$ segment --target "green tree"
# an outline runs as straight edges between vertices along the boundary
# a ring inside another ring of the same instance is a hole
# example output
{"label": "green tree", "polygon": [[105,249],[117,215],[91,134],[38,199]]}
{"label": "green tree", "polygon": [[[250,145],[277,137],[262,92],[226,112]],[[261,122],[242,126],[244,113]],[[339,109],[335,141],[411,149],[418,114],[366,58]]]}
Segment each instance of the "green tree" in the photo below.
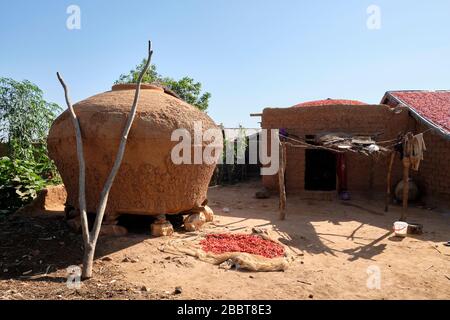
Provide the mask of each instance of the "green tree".
{"label": "green tree", "polygon": [[13,160],[8,157],[1,157],[0,160],[0,216],[3,214],[13,212],[22,206],[27,204],[33,200],[37,196],[37,192],[43,188],[44,188],[47,183],[36,171],[36,163],[31,161],[15,159]]}
{"label": "green tree", "polygon": [[[136,68],[129,71],[129,73],[120,75],[119,79],[114,83],[116,84],[133,83],[137,83],[140,72],[144,67],[146,63],[146,59],[143,59],[143,60],[140,64],[136,66]],[[161,77],[158,73],[156,69],[156,66],[152,64],[147,70],[144,75],[142,81],[144,83],[160,83]]]}
{"label": "green tree", "polygon": [[[206,111],[208,107],[211,94],[207,92],[203,93],[201,92],[202,86],[200,82],[197,82],[193,79],[189,77],[183,77],[182,79],[178,80],[168,77],[164,77],[159,74],[155,65],[151,65],[150,67],[144,75],[142,83],[155,83],[163,86],[175,92],[181,99],[203,111]],[[120,75],[119,79],[114,84],[131,83],[136,83],[140,72],[147,61],[144,59],[141,63],[133,69],[129,71],[129,73]]]}
{"label": "green tree", "polygon": [[60,183],[60,177],[53,162],[48,157],[46,145],[46,138],[50,127],[57,114],[61,110],[58,105],[46,102],[43,98],[43,92],[35,85],[27,80],[19,82],[9,78],[0,78],[0,143],[7,144],[8,156],[0,158],[0,198],[1,202],[0,213],[11,212],[28,203],[36,197],[37,192],[49,183]]}
{"label": "green tree", "polygon": [[25,160],[35,160],[36,145],[45,145],[45,140],[49,129],[58,112],[62,111],[57,104],[46,102],[43,98],[43,92],[34,84],[26,80],[19,82],[9,78],[0,78],[0,142],[8,144],[9,153],[10,157]]}

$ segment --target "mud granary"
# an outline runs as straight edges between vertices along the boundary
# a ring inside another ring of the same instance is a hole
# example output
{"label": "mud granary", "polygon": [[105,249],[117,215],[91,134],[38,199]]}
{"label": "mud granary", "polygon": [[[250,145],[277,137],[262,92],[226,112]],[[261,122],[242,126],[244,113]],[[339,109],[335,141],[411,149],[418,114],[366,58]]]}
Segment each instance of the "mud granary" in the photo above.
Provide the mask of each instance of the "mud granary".
{"label": "mud granary", "polygon": [[[194,135],[194,121],[202,121],[203,130],[218,128],[207,114],[190,105],[158,86],[142,83],[140,98],[135,120],[131,128],[123,160],[112,188],[106,210],[104,223],[113,223],[121,214],[152,215],[175,214],[200,207],[206,202],[208,186],[216,164],[174,164],[171,158],[171,151],[178,142],[171,139],[172,131],[182,128]],[[95,213],[103,186],[113,165],[115,157],[121,138],[123,128],[134,98],[136,84],[120,84],[113,86],[111,91],[101,93],[77,103],[74,107],[81,126],[86,170],[86,199],[88,212]],[[76,140],[69,113],[65,111],[53,123],[48,138],[48,148],[50,157],[54,160],[67,190],[67,206],[78,209],[78,168]],[[205,147],[207,142],[203,141],[201,147]]]}

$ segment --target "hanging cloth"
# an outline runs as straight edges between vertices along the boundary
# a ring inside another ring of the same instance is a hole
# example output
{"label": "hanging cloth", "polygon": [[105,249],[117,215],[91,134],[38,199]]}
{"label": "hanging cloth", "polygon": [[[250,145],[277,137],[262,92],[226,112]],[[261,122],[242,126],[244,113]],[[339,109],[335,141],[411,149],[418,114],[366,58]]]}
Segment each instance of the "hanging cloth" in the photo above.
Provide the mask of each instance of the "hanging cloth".
{"label": "hanging cloth", "polygon": [[335,156],[337,157],[337,166],[338,187],[338,191],[340,192],[347,191],[347,171],[346,158],[345,153],[339,153]]}
{"label": "hanging cloth", "polygon": [[410,154],[411,162],[411,166],[415,171],[419,171],[420,161],[424,159],[423,155],[426,150],[426,146],[423,137],[423,132],[412,137],[411,146],[411,156]]}

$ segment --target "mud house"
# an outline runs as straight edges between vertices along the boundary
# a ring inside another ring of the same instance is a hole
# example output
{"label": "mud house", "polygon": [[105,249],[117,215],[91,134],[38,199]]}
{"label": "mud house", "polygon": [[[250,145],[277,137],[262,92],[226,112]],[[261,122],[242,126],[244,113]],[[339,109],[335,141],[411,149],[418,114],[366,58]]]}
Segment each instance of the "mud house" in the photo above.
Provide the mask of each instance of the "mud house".
{"label": "mud house", "polygon": [[450,163],[450,91],[446,90],[436,91],[431,91],[417,90],[415,91],[388,91],[382,98],[381,103],[388,105],[391,107],[406,106],[408,109],[408,114],[412,121],[412,128],[413,132],[424,132],[424,138],[427,150],[423,160],[420,166],[420,170],[413,174],[413,178],[418,184],[428,204],[443,204],[450,207],[450,173],[449,169]]}
{"label": "mud house", "polygon": [[[266,129],[279,129],[281,139],[287,140],[286,155],[285,185],[287,194],[292,194],[316,198],[333,198],[343,189],[350,194],[358,194],[374,196],[385,193],[390,152],[378,152],[371,154],[364,152],[335,152],[331,149],[313,146],[318,144],[324,136],[350,137],[355,142],[379,144],[382,149],[392,150],[393,144],[399,135],[409,132],[415,134],[423,132],[427,148],[420,170],[411,177],[417,182],[422,195],[430,202],[450,200],[450,176],[448,172],[439,172],[450,163],[450,151],[449,118],[450,94],[447,90],[440,92],[387,92],[379,105],[372,105],[353,100],[341,100],[329,99],[302,103],[286,108],[265,108],[261,115],[261,128]],[[402,179],[402,165],[400,156],[396,156],[392,168],[392,182],[393,186]],[[263,185],[269,189],[278,190],[278,174],[262,176]]]}

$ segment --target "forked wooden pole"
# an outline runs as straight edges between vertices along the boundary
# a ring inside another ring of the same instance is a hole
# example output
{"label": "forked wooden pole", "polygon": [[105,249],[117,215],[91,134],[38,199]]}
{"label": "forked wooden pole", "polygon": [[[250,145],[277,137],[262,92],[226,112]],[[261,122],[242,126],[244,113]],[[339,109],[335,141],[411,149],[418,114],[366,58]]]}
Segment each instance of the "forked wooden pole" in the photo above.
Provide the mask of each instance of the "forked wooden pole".
{"label": "forked wooden pole", "polygon": [[71,113],[73,122],[75,127],[77,143],[77,153],[79,165],[79,199],[82,223],[82,227],[84,246],[84,250],[82,278],[87,279],[92,277],[92,270],[96,244],[98,239],[110,191],[116,175],[120,167],[124,154],[128,137],[133,121],[135,117],[138,104],[142,79],[150,64],[153,52],[151,42],[149,40],[148,51],[148,56],[147,61],[139,76],[133,103],[123,131],[121,140],[114,164],[101,193],[98,207],[97,208],[96,217],[92,231],[88,231],[85,195],[85,164],[84,159],[80,125],[73,108],[68,97],[68,90],[61,76],[57,73],[58,78],[64,89],[66,98],[66,102]]}
{"label": "forked wooden pole", "polygon": [[88,244],[90,242],[90,238],[88,226],[85,192],[85,164],[83,147],[81,130],[79,122],[72,105],[69,95],[69,91],[61,75],[57,71],[57,77],[63,88],[65,93],[65,97],[66,103],[70,112],[73,125],[75,129],[76,141],[77,154],[79,170],[79,183],[78,187],[79,201],[79,207],[81,223],[83,239],[84,244]]}

